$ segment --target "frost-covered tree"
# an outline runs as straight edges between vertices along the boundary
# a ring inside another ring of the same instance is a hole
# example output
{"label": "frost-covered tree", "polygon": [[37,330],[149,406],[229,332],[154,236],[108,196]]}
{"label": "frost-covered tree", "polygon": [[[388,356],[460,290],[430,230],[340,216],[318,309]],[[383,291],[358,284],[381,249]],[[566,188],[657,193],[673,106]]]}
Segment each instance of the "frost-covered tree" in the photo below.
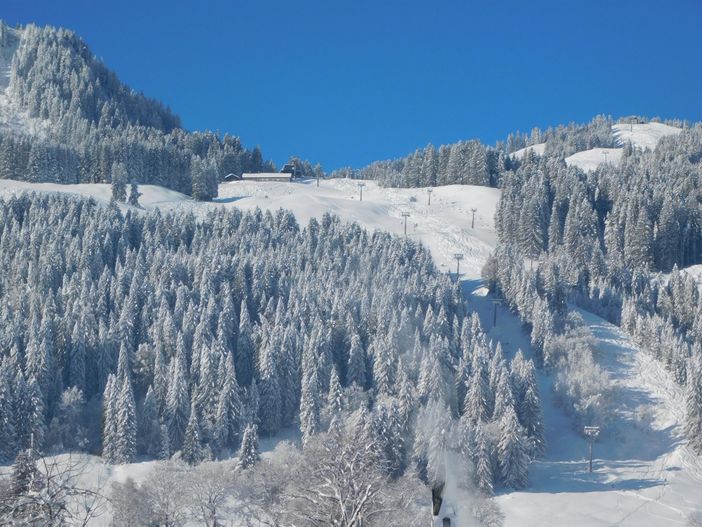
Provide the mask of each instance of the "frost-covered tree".
{"label": "frost-covered tree", "polygon": [[112,165],[111,174],[111,180],[112,184],[111,188],[112,192],[112,197],[115,201],[126,202],[127,198],[127,185],[128,175],[127,170],[124,164],[119,162],[117,162]]}
{"label": "frost-covered tree", "polygon": [[132,182],[130,186],[130,190],[128,198],[128,205],[135,207],[140,207],[139,198],[143,195],[138,189],[138,185],[136,182]]}
{"label": "frost-covered tree", "polygon": [[258,440],[258,432],[257,425],[253,424],[248,424],[244,430],[241,446],[239,453],[237,467],[241,469],[247,469],[252,467],[257,464],[260,458]]}
{"label": "frost-covered tree", "polygon": [[525,439],[517,418],[516,414],[512,408],[508,408],[503,415],[499,423],[500,437],[497,447],[501,481],[507,487],[518,489],[526,486],[528,481],[528,470],[529,458]]}

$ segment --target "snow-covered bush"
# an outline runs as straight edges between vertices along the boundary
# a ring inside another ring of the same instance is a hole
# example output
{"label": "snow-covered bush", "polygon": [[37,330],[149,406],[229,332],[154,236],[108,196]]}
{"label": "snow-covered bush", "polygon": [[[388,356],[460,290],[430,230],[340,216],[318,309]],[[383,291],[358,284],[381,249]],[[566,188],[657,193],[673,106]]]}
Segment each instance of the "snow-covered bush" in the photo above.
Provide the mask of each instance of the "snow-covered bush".
{"label": "snow-covered bush", "polygon": [[612,386],[608,375],[595,361],[594,338],[580,316],[574,312],[568,316],[566,332],[548,340],[544,347],[544,356],[553,367],[556,373],[556,380],[554,384],[554,390],[560,403],[567,412],[575,416],[577,429],[584,425],[601,425],[608,419]]}

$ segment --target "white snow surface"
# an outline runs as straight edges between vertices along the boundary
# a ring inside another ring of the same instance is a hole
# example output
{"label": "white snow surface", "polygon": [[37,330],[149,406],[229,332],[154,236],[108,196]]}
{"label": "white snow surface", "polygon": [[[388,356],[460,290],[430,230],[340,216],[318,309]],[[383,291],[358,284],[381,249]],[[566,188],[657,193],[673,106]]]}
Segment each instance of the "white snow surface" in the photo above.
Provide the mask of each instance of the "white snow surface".
{"label": "white snow surface", "polygon": [[568,166],[576,166],[587,172],[593,171],[605,162],[609,164],[618,165],[621,159],[623,148],[594,148],[589,150],[578,152],[564,159]]}
{"label": "white snow surface", "polygon": [[676,135],[680,133],[682,129],[661,123],[653,122],[642,124],[616,124],[612,126],[615,138],[621,145],[631,142],[634,147],[642,149],[654,149],[661,138],[670,135]]}
{"label": "white snow surface", "polygon": [[[571,419],[558,406],[552,391],[553,377],[540,370],[537,375],[543,404],[547,443],[546,457],[530,465],[530,487],[521,491],[501,490],[494,499],[505,514],[505,525],[523,527],[561,525],[570,527],[615,525],[643,527],[666,525],[688,525],[689,518],[702,514],[702,462],[687,449],[683,436],[684,394],[661,365],[644,353],[618,328],[589,313],[579,311],[597,339],[597,360],[614,381],[614,413],[594,448],[594,473],[587,473],[587,442],[573,429]],[[194,211],[198,215],[218,206],[275,210],[282,207],[293,211],[302,227],[312,218],[330,212],[367,227],[403,235],[403,211],[410,212],[407,235],[427,245],[441,270],[455,270],[454,252],[466,255],[461,263],[462,285],[470,306],[479,313],[490,339],[501,342],[507,358],[520,348],[531,355],[529,340],[518,319],[504,308],[498,308],[497,327],[492,327],[493,304],[480,280],[480,269],[497,242],[493,217],[500,193],[497,189],[459,185],[434,188],[428,207],[426,189],[386,189],[365,180],[362,203],[359,199],[358,180],[323,180],[318,189],[314,180],[293,183],[273,182],[233,182],[220,185],[220,197],[213,203],[199,203],[182,194],[156,186],[140,185],[142,206],[147,209]],[[32,184],[0,179],[0,197],[27,190],[43,192],[69,192],[93,197],[100,203],[109,203],[110,185],[72,185]],[[106,467],[96,458],[91,458],[96,475],[104,473],[109,481],[122,481],[128,476],[142,480],[155,462],[137,463],[120,467]],[[477,209],[475,230],[470,227],[472,207]],[[295,439],[296,431],[288,431],[282,439]],[[275,441],[261,445],[266,450],[273,449]]]}
{"label": "white snow surface", "polygon": [[537,144],[531,145],[524,148],[518,150],[509,155],[513,157],[520,159],[524,158],[527,153],[531,151],[540,156],[545,152],[546,143],[539,143]]}

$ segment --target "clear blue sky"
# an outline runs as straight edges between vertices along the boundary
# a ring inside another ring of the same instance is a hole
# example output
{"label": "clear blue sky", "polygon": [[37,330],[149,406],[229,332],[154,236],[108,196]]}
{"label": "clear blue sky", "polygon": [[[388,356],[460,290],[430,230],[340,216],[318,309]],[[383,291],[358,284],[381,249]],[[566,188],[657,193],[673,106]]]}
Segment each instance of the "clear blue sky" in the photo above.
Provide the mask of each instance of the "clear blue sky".
{"label": "clear blue sky", "polygon": [[3,0],[0,16],[11,24],[32,22],[71,28],[83,37],[95,53],[129,85],[165,102],[180,115],[186,128],[219,130],[239,135],[247,146],[261,145],[265,156],[279,164],[292,154],[320,162],[329,169],[403,155],[432,141],[435,145],[476,137],[490,144],[514,131],[589,119],[599,112],[617,117],[632,114],[702,120],[702,2],[698,0],[588,0],[434,1],[354,0],[286,1],[62,0]]}

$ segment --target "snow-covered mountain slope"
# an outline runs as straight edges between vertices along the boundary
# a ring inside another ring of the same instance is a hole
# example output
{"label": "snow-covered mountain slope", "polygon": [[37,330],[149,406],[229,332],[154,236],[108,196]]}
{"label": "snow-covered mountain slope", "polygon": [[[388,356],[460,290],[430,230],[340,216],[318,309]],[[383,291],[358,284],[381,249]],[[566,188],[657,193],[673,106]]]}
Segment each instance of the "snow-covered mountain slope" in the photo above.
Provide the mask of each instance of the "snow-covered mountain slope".
{"label": "snow-covered mountain slope", "polygon": [[[548,378],[540,377],[547,435],[547,451],[544,459],[536,462],[530,467],[530,487],[524,491],[500,494],[496,499],[506,516],[506,526],[543,526],[547,525],[592,526],[632,526],[687,525],[690,518],[702,513],[702,461],[686,448],[682,430],[685,404],[683,391],[660,364],[635,346],[629,337],[618,328],[590,313],[579,310],[596,339],[598,363],[608,372],[614,384],[613,415],[594,448],[594,471],[588,474],[586,441],[574,432],[550,392]],[[512,349],[517,346],[528,348],[529,344],[518,333],[518,321],[509,314],[501,312],[498,327],[490,336],[510,341]]]}
{"label": "snow-covered mountain slope", "polygon": [[565,158],[566,164],[570,166],[576,166],[585,171],[594,171],[601,163],[619,164],[622,154],[622,148],[596,148],[582,151]]}
{"label": "snow-covered mountain slope", "polygon": [[[635,525],[639,527],[686,524],[688,517],[702,513],[702,462],[687,450],[681,429],[684,416],[684,395],[661,365],[642,351],[618,328],[589,313],[579,311],[597,339],[597,360],[614,381],[613,416],[595,447],[594,474],[587,473],[587,442],[572,428],[572,421],[559,407],[552,390],[553,376],[541,370],[538,374],[547,438],[546,457],[530,466],[530,486],[522,492],[501,491],[495,500],[505,514],[506,525],[525,527],[553,525],[585,526],[598,525]],[[366,181],[361,202],[357,180],[323,180],[318,189],[314,180],[297,183],[235,182],[220,185],[220,196],[215,203],[198,203],[181,194],[154,186],[140,186],[145,209],[194,211],[197,215],[218,206],[275,210],[282,207],[292,210],[301,224],[328,211],[367,227],[402,234],[405,229],[401,212],[408,211],[408,235],[428,245],[441,269],[455,271],[454,253],[463,252],[467,258],[460,263],[465,293],[472,307],[478,311],[490,338],[501,343],[508,358],[520,348],[530,355],[530,343],[518,319],[504,308],[498,308],[497,326],[492,325],[493,304],[480,283],[480,269],[497,242],[492,219],[500,191],[484,187],[456,186],[434,188],[429,207],[426,189],[394,189],[378,187],[374,182]],[[71,185],[32,184],[0,180],[0,197],[22,190],[74,192],[107,203],[110,195],[110,185]],[[129,475],[139,479],[149,470],[150,463],[108,469],[107,479],[121,481]],[[477,208],[475,230],[470,225],[472,208]]]}
{"label": "snow-covered mountain slope", "polygon": [[617,124],[612,126],[613,133],[618,143],[622,145],[631,142],[634,147],[642,149],[654,149],[661,138],[670,135],[676,135],[683,131],[679,128],[661,123],[653,122],[641,124]]}
{"label": "snow-covered mountain slope", "polygon": [[11,28],[0,22],[0,78],[0,130],[29,135],[38,135],[43,138],[50,126],[50,122],[30,117],[27,112],[20,109],[14,102],[9,93],[12,59],[20,44],[22,34],[22,30]]}
{"label": "snow-covered mountain slope", "polygon": [[[0,197],[25,192],[58,192],[74,194],[86,197],[92,198],[101,203],[109,203],[111,198],[111,184],[85,184],[65,185],[50,183],[31,183],[20,181],[0,179]],[[143,194],[139,201],[145,209],[151,209],[159,207],[170,208],[182,202],[189,202],[196,203],[189,196],[164,187],[153,185],[139,185],[139,191]]]}
{"label": "snow-covered mountain slope", "polygon": [[531,145],[524,148],[518,150],[512,153],[511,156],[517,159],[522,159],[528,152],[532,151],[538,155],[543,155],[544,151],[545,151],[546,143],[539,143],[537,144]]}
{"label": "snow-covered mountain slope", "polygon": [[[461,273],[475,279],[479,278],[485,260],[495,247],[496,241],[493,219],[500,192],[497,188],[458,185],[434,188],[431,197],[431,205],[427,205],[428,195],[426,189],[392,189],[379,187],[374,181],[364,181],[363,201],[359,200],[360,194],[357,180],[333,179],[321,181],[318,188],[315,180],[291,183],[279,182],[233,182],[220,185],[218,198],[212,203],[195,202],[187,196],[158,186],[144,185],[139,187],[142,196],[139,202],[147,209],[159,207],[163,210],[184,209],[202,212],[216,206],[274,210],[285,208],[291,210],[304,227],[312,216],[319,218],[326,212],[337,214],[344,220],[354,221],[371,230],[380,229],[400,235],[404,233],[404,219],[401,212],[409,212],[406,234],[428,246],[441,270],[456,272],[455,253],[464,253],[460,266]],[[92,197],[101,202],[108,203],[112,192],[109,184],[84,184],[76,185],[36,184],[0,179],[0,195],[27,190],[50,192],[68,192]],[[471,228],[472,208],[476,209],[475,228]]]}
{"label": "snow-covered mountain slope", "polygon": [[[635,148],[646,149],[654,149],[661,138],[670,135],[677,135],[682,129],[660,123],[651,122],[643,124],[614,124],[612,128],[615,138],[619,144],[623,145],[630,142]],[[582,151],[565,158],[566,164],[576,166],[585,171],[593,171],[602,163],[620,164],[623,148],[594,148],[589,150]],[[515,155],[525,149],[513,153]]]}

